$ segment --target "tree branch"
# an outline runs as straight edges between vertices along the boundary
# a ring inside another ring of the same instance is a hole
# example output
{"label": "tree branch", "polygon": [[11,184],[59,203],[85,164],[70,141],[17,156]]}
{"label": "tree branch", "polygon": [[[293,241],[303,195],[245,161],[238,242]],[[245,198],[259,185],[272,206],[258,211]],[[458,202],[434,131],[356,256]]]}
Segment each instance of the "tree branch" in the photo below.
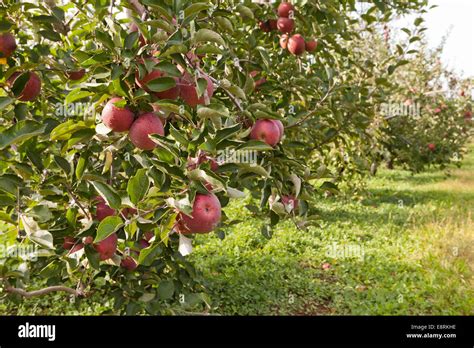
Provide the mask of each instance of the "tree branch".
{"label": "tree branch", "polygon": [[10,286],[6,286],[5,290],[10,293],[17,294],[26,298],[29,298],[37,296],[41,296],[49,293],[56,292],[66,292],[78,297],[84,296],[84,292],[77,290],[64,286],[53,286],[29,292],[19,288],[15,288]]}
{"label": "tree branch", "polygon": [[[315,109],[306,114],[306,115],[299,120],[293,124],[286,127],[286,129],[292,128],[300,125],[303,123],[313,115],[313,114],[318,111]],[[330,95],[335,85],[332,85],[328,90],[326,94],[321,100],[317,102],[316,107],[316,108],[322,105]]]}

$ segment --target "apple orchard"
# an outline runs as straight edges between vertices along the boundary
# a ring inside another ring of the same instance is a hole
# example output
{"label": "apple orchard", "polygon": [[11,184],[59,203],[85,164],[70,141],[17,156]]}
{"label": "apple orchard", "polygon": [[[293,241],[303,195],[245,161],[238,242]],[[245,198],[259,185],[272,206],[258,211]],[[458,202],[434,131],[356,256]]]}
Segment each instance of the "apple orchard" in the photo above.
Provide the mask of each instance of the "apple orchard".
{"label": "apple orchard", "polygon": [[[362,188],[364,178],[386,162],[419,171],[433,165],[441,167],[461,159],[471,131],[472,107],[466,94],[470,86],[460,79],[452,82],[453,97],[427,93],[436,89],[429,81],[447,72],[423,58],[421,17],[399,42],[389,42],[386,23],[397,16],[423,10],[427,5],[425,0],[359,2],[355,0],[296,1],[272,3],[263,1],[107,0],[29,2],[6,0],[0,6],[0,111],[0,212],[2,243],[18,249],[34,246],[35,262],[26,257],[2,259],[0,266],[1,287],[11,301],[23,301],[28,297],[60,291],[80,300],[98,292],[113,300],[117,313],[163,313],[168,304],[179,301],[196,304],[210,301],[196,269],[186,260],[194,239],[211,232],[223,239],[228,229],[240,221],[229,219],[224,210],[235,199],[250,196],[254,203],[247,208],[267,222],[260,232],[270,239],[274,227],[282,220],[290,219],[303,231],[318,222],[308,198],[338,193],[341,187]],[[420,117],[387,117],[380,105],[391,102],[400,104],[418,102],[421,106]],[[252,154],[253,161],[219,161],[222,152]],[[417,72],[416,79],[402,71]]]}

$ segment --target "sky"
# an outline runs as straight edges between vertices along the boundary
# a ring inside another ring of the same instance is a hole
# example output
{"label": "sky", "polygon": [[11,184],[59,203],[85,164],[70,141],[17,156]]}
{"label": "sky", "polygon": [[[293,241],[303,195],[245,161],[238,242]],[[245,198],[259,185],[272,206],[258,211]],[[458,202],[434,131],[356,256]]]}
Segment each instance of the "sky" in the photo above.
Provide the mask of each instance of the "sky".
{"label": "sky", "polygon": [[[426,33],[430,47],[435,48],[441,43],[443,36],[449,33],[442,59],[443,63],[465,77],[474,77],[474,0],[431,0],[429,4],[439,6],[432,9],[424,16],[425,20],[425,25],[428,29]],[[413,23],[414,16],[400,20],[403,22]]]}

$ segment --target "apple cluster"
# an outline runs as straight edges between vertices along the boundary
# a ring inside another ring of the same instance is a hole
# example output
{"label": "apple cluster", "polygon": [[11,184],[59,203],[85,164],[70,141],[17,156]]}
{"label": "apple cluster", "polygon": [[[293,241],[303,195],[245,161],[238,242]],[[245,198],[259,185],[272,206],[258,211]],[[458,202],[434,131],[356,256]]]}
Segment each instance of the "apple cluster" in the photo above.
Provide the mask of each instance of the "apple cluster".
{"label": "apple cluster", "polygon": [[[28,71],[24,72],[16,71],[7,79],[7,84],[12,90],[18,78],[26,79],[22,83],[24,82],[22,90],[17,92],[17,100],[24,102],[28,102],[35,101],[41,92],[42,82],[37,73],[33,71]],[[6,59],[12,56],[12,54],[16,51],[17,47],[15,37],[10,33],[2,33],[0,36],[0,59]],[[65,71],[66,75],[70,80],[75,81],[82,79],[86,72],[84,68],[76,71]]]}
{"label": "apple cluster", "polygon": [[295,22],[294,18],[295,14],[295,7],[289,2],[283,2],[279,4],[277,12],[279,17],[278,19],[270,19],[266,21],[260,21],[259,24],[260,29],[265,32],[270,32],[276,30],[280,31],[282,34],[280,38],[280,45],[283,49],[287,50],[292,54],[296,56],[302,55],[305,52],[313,53],[317,48],[318,43],[316,39],[305,40],[301,34],[292,34],[295,28]]}

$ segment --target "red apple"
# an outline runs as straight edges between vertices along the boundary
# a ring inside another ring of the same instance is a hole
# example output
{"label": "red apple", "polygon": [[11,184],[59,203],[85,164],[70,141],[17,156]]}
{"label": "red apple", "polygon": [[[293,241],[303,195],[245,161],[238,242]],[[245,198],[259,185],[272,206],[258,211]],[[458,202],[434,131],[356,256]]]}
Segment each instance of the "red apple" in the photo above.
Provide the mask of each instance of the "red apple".
{"label": "red apple", "polygon": [[148,231],[144,233],[144,240],[148,242],[155,236],[154,232],[150,231]]}
{"label": "red apple", "polygon": [[137,262],[130,256],[128,256],[121,260],[121,266],[129,271],[131,271],[135,270],[138,266]]}
{"label": "red apple", "polygon": [[147,113],[140,116],[132,125],[130,129],[129,136],[132,143],[138,148],[144,150],[152,150],[158,146],[158,145],[149,138],[149,134],[158,134],[162,136],[164,135],[164,130],[163,125],[160,119],[156,114],[152,113]]}
{"label": "red apple", "polygon": [[69,255],[73,254],[78,251],[83,249],[84,247],[85,246],[81,243],[79,244],[77,244],[72,247],[68,253]]}
{"label": "red apple", "polygon": [[100,254],[100,260],[105,260],[110,259],[114,255],[117,248],[118,240],[117,234],[114,233],[105,239],[98,243],[94,245],[95,250]]}
{"label": "red apple", "polygon": [[[181,80],[180,85],[180,95],[184,102],[188,105],[194,108],[198,105],[205,105],[205,96],[203,95],[199,98],[197,93],[196,86],[191,76],[186,73]],[[208,76],[203,76],[207,81],[207,92],[209,99],[213,97],[214,91],[214,87],[213,83]]]}
{"label": "red apple", "polygon": [[74,246],[75,242],[75,238],[68,236],[66,237],[64,237],[63,248],[67,250],[69,250]]}
{"label": "red apple", "polygon": [[428,149],[433,152],[434,151],[436,150],[436,145],[433,143],[429,143],[428,145]]}
{"label": "red apple", "polygon": [[289,195],[285,195],[281,197],[281,200],[285,207],[289,207],[292,209],[289,209],[290,211],[297,210],[299,205],[299,201],[298,200],[295,196]]}
{"label": "red apple", "polygon": [[307,41],[305,46],[306,50],[307,51],[311,53],[315,51],[316,51],[317,46],[318,44],[317,40],[312,39],[312,40]]}
{"label": "red apple", "polygon": [[281,17],[285,17],[287,18],[294,14],[294,7],[291,3],[287,2],[281,2],[278,8],[278,16]]}
{"label": "red apple", "polygon": [[283,137],[284,133],[284,127],[283,123],[279,120],[272,120],[278,127],[280,132],[280,136],[279,140],[280,142]]}
{"label": "red apple", "polygon": [[269,20],[268,21],[269,25],[271,30],[273,31],[274,30],[278,30],[277,21],[276,19],[271,19]]}
{"label": "red apple", "polygon": [[436,114],[437,114],[441,113],[442,109],[441,111],[441,107],[440,109],[439,107],[435,109],[434,112]]}
{"label": "red apple", "polygon": [[[18,100],[23,101],[32,101],[37,98],[41,91],[41,81],[37,74],[33,72],[26,72],[29,74],[29,78],[20,94],[19,95]],[[8,83],[12,88],[15,82],[15,81],[21,74],[20,72],[16,72],[12,74],[8,80]]]}
{"label": "red apple", "polygon": [[469,110],[465,112],[464,117],[466,120],[471,120],[473,115],[472,112],[473,111],[469,111]]}
{"label": "red apple", "polygon": [[271,27],[270,26],[269,21],[259,21],[259,26],[260,30],[262,30],[264,32],[269,32],[271,31]]}
{"label": "red apple", "polygon": [[92,244],[93,242],[93,238],[92,236],[88,236],[83,238],[83,243],[86,245]]}
{"label": "red apple", "polygon": [[79,69],[81,70],[73,71],[67,71],[66,74],[69,79],[73,81],[79,80],[83,78],[85,74],[85,69]]}
{"label": "red apple", "polygon": [[133,208],[125,208],[120,212],[127,218],[133,217],[132,216],[137,214],[137,210]]}
{"label": "red apple", "polygon": [[289,36],[287,34],[283,34],[280,38],[280,42],[279,40],[280,45],[283,49],[287,49],[288,45]]}
{"label": "red apple", "polygon": [[298,34],[291,36],[288,42],[288,51],[294,55],[300,55],[304,53],[305,51],[305,46],[306,46],[304,38],[299,34]]}
{"label": "red apple", "polygon": [[294,29],[294,20],[289,18],[282,17],[278,19],[277,24],[278,30],[283,33],[291,33]]}
{"label": "red apple", "polygon": [[280,135],[281,135],[279,126],[273,120],[269,119],[258,119],[252,129],[250,136],[251,139],[258,140],[265,142],[269,145],[273,147],[279,143],[280,139]]}
{"label": "red apple", "polygon": [[177,231],[182,234],[201,233],[208,233],[214,230],[220,222],[221,218],[221,205],[217,197],[213,194],[197,194],[193,206],[193,211],[191,216],[181,213],[179,214],[177,226]]}
{"label": "red apple", "polygon": [[114,104],[123,100],[123,99],[118,97],[114,97],[107,103],[102,112],[102,120],[105,125],[110,129],[116,132],[124,132],[129,130],[134,120],[134,114],[127,107],[123,108],[119,107]]}
{"label": "red apple", "polygon": [[7,58],[11,56],[16,49],[17,47],[15,39],[13,35],[9,33],[2,33],[4,34],[0,34],[0,58]]}
{"label": "red apple", "polygon": [[107,205],[105,201],[101,196],[99,196],[95,197],[95,200],[98,201],[96,208],[96,213],[95,218],[99,221],[103,221],[106,217],[110,216],[114,216],[116,213],[116,211]]}

